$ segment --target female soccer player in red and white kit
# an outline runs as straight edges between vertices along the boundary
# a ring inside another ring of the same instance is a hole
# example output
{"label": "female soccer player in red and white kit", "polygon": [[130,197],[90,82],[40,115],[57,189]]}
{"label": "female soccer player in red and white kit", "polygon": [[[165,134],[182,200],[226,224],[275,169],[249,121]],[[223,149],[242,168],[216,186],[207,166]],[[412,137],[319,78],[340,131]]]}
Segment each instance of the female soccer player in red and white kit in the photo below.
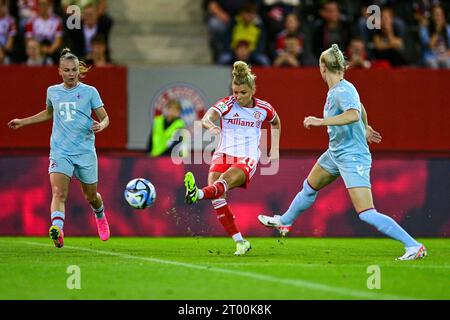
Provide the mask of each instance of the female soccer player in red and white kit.
{"label": "female soccer player in red and white kit", "polygon": [[[196,186],[194,175],[189,171],[185,176],[184,182],[186,189],[186,202],[192,204],[202,199],[210,199],[217,214],[218,219],[228,234],[236,243],[237,248],[234,255],[243,255],[250,250],[251,246],[249,242],[243,238],[236,224],[234,215],[226,201],[226,194],[232,189],[239,187],[246,188],[255,172],[261,153],[259,148],[262,124],[267,120],[271,125],[271,142],[270,161],[279,160],[279,144],[281,124],[278,115],[272,106],[267,102],[254,97],[256,89],[255,82],[256,77],[245,62],[238,61],[233,64],[232,91],[233,95],[220,100],[208,110],[202,120],[203,127],[215,135],[220,134],[220,142],[213,155],[208,177],[208,186],[200,189]],[[220,120],[220,128],[213,123]]]}

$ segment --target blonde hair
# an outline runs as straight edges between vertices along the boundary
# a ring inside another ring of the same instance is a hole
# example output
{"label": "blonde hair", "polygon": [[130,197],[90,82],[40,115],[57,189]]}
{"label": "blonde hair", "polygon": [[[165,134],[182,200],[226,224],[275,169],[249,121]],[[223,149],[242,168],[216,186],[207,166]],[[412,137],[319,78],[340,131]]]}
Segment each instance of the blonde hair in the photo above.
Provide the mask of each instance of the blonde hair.
{"label": "blonde hair", "polygon": [[80,78],[84,78],[87,74],[89,71],[91,67],[88,67],[84,61],[80,61],[77,56],[73,54],[69,48],[64,48],[61,53],[59,63],[61,64],[62,61],[67,60],[71,60],[75,62],[78,66],[79,68]]}
{"label": "blonde hair", "polygon": [[235,85],[247,85],[253,90],[255,87],[255,82],[256,76],[251,72],[251,68],[245,62],[241,61],[237,61],[233,64],[233,68],[232,75],[233,76],[232,83]]}
{"label": "blonde hair", "polygon": [[336,73],[340,72],[344,73],[348,66],[347,62],[342,52],[339,48],[337,44],[332,44],[332,46],[328,49],[323,52],[320,57],[320,62],[323,62],[328,70],[334,73]]}

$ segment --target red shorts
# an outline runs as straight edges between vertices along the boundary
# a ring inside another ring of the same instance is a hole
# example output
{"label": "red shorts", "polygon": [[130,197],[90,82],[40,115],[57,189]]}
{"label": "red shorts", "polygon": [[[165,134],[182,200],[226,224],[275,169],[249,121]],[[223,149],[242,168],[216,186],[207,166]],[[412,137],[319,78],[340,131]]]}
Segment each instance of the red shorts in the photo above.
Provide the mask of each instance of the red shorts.
{"label": "red shorts", "polygon": [[241,169],[245,173],[246,177],[246,181],[244,185],[239,187],[247,188],[248,184],[249,184],[252,177],[256,171],[257,165],[257,161],[251,158],[247,157],[236,157],[224,154],[214,154],[213,157],[212,163],[210,167],[209,172],[217,172],[222,173],[226,172],[229,168],[234,167]]}

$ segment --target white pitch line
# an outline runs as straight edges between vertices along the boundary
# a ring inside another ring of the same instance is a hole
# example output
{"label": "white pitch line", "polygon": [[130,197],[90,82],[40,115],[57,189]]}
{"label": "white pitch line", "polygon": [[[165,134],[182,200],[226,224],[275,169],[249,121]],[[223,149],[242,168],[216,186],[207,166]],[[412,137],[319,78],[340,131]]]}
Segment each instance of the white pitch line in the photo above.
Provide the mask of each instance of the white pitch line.
{"label": "white pitch line", "polygon": [[[291,279],[242,271],[219,268],[181,262],[177,261],[146,257],[135,256],[123,253],[98,250],[86,248],[69,246],[64,246],[64,248],[95,253],[100,254],[114,256],[126,259],[140,260],[150,262],[189,268],[194,269],[214,272],[255,279],[267,282],[272,282],[277,284],[281,284],[314,290],[337,294],[348,297],[349,296],[359,298],[375,299],[398,300],[414,300],[415,298],[387,294],[366,292],[364,291],[338,287],[335,287],[327,285],[299,279]],[[34,242],[23,242],[27,244],[36,246],[51,247],[50,245]]]}
{"label": "white pitch line", "polygon": [[[383,264],[376,264],[381,268],[395,268],[399,267],[404,268],[430,269],[450,269],[450,265],[426,265],[408,264],[403,261],[398,261],[398,264],[385,265]],[[313,263],[309,264],[305,263],[283,263],[283,266],[290,267],[314,267],[312,268],[327,266],[337,268],[363,268],[363,266],[359,264],[321,264]],[[279,262],[250,262],[246,263],[224,262],[209,262],[208,265],[219,265],[242,266],[262,266],[279,265]]]}

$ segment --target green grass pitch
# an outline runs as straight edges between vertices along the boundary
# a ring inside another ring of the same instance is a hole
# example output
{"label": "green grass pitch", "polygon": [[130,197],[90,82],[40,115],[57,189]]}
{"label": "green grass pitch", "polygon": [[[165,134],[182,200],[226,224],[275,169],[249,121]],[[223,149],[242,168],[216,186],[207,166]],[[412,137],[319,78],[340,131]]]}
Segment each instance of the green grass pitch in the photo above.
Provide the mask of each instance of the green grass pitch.
{"label": "green grass pitch", "polygon": [[[428,249],[428,257],[415,261],[395,261],[395,258],[403,254],[403,247],[397,242],[389,239],[343,238],[249,238],[253,248],[247,255],[239,257],[233,255],[235,244],[228,238],[201,237],[183,238],[113,238],[103,244],[98,238],[66,237],[64,249],[56,249],[48,238],[10,237],[0,237],[0,299],[34,299],[134,299],[157,300],[244,300],[359,299],[450,299],[450,239],[421,239]],[[368,289],[368,284],[374,287],[378,284],[381,288]]]}

